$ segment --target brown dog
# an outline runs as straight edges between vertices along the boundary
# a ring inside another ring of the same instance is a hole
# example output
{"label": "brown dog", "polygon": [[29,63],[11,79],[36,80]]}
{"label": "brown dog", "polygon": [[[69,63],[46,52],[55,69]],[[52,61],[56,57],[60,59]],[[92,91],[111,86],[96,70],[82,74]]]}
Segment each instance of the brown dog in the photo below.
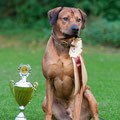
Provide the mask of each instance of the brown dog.
{"label": "brown dog", "polygon": [[79,36],[80,29],[83,29],[86,17],[86,15],[82,10],[74,8],[64,7],[58,7],[54,9],[53,9],[48,12],[48,16],[50,20],[50,24],[53,28],[53,32],[48,42],[46,49],[45,54],[43,58],[42,67],[43,73],[46,79],[46,96],[45,98],[42,106],[45,113],[45,120],[51,120],[52,118],[55,120],[90,120],[93,116],[94,120],[98,120],[98,112],[97,103],[93,95],[87,85],[83,96],[81,112],[80,111],[80,95],[78,92],[74,97],[74,91],[75,87],[74,82],[74,76],[73,65],[72,60],[69,55],[69,48],[71,45],[71,41],[77,37]]}

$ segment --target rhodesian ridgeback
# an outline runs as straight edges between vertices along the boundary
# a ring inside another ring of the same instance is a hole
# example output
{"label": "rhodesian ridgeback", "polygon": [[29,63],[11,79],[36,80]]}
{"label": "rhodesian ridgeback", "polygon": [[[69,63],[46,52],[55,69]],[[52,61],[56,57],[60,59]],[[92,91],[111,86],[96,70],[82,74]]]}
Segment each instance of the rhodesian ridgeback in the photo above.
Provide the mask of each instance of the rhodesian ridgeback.
{"label": "rhodesian ridgeback", "polygon": [[[83,96],[82,105],[80,109],[79,103],[80,105],[80,96],[78,92],[75,96],[74,93],[75,89],[74,80],[74,72],[72,60],[70,56],[69,55],[69,49],[72,44],[71,43],[74,39],[78,37],[81,29],[84,29],[84,25],[86,18],[86,14],[80,9],[73,8],[67,7],[58,7],[53,9],[48,12],[48,16],[50,20],[50,24],[52,27],[52,34],[49,39],[43,59],[42,64],[42,69],[44,76],[46,79],[46,95],[43,102],[42,107],[45,113],[45,120],[52,120],[50,119],[57,120],[89,120],[92,118],[95,120],[99,120],[98,115],[98,110],[97,103],[92,93],[89,88],[89,87],[86,86],[83,93]],[[81,112],[79,112],[79,111],[81,108]]]}

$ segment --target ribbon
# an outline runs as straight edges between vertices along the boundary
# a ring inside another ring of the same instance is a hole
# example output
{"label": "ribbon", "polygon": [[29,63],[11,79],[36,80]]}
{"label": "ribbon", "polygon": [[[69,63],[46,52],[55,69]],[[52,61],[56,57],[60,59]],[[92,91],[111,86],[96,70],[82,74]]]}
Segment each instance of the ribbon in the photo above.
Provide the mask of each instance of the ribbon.
{"label": "ribbon", "polygon": [[81,87],[85,88],[87,81],[87,73],[84,62],[83,63],[82,50],[82,40],[80,39],[78,39],[74,42],[73,40],[73,45],[76,47],[71,47],[69,53],[72,58],[74,70],[75,85],[75,90],[74,95],[75,95],[80,91]]}

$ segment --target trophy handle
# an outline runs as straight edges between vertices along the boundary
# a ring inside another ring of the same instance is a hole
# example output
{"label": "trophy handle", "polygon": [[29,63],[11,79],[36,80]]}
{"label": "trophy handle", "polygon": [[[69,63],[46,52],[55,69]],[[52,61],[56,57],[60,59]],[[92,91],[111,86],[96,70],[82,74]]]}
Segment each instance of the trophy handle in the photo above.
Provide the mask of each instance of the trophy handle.
{"label": "trophy handle", "polygon": [[38,82],[34,82],[33,88],[33,92],[32,97],[36,94],[38,86]]}
{"label": "trophy handle", "polygon": [[14,85],[15,83],[12,79],[9,83],[10,90],[13,95],[14,96],[15,96],[13,90],[14,92],[13,88],[14,90]]}

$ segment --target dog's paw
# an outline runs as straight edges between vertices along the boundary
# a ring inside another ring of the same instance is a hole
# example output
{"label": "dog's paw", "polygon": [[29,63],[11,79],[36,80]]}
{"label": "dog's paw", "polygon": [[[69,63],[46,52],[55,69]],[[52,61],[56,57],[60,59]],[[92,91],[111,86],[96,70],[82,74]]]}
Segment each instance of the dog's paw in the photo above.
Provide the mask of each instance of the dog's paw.
{"label": "dog's paw", "polygon": [[45,120],[51,120],[52,119],[52,115],[45,115]]}

